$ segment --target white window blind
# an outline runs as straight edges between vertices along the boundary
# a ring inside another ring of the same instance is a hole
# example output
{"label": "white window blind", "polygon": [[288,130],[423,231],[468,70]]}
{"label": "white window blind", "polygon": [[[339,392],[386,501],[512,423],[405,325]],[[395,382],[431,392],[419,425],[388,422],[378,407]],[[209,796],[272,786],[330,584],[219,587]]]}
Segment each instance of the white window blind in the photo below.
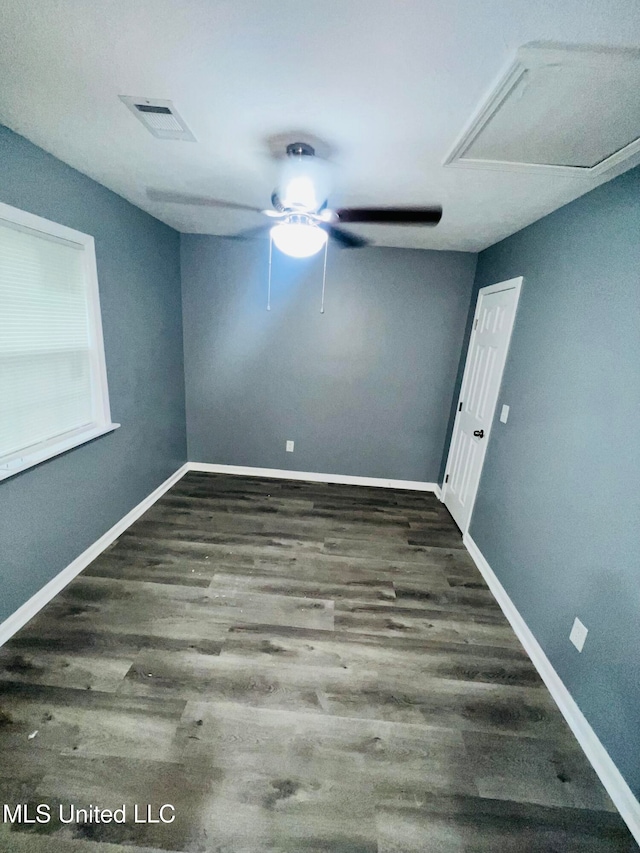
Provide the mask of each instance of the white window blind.
{"label": "white window blind", "polygon": [[92,238],[34,216],[0,204],[0,378],[0,476],[11,474],[113,428],[110,421]]}

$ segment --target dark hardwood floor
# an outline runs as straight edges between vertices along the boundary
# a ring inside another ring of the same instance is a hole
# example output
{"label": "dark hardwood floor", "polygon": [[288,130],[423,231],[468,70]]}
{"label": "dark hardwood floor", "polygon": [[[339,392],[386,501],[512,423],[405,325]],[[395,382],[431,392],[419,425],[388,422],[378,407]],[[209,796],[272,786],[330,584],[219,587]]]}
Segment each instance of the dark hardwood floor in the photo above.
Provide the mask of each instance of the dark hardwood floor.
{"label": "dark hardwood floor", "polygon": [[[193,853],[554,853],[599,853],[638,850],[473,564],[446,509],[430,494],[193,473],[186,476],[0,651],[0,803],[63,806],[128,807],[126,824],[0,824],[0,851],[14,853],[102,853],[169,850]],[[133,823],[133,805],[175,805],[177,819],[171,824]]]}

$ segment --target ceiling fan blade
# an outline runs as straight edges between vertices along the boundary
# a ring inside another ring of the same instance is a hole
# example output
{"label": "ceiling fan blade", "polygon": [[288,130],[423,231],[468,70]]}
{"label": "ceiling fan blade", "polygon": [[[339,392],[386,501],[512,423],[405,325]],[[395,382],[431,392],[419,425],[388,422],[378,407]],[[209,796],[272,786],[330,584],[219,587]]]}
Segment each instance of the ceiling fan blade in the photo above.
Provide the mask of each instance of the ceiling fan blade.
{"label": "ceiling fan blade", "polygon": [[442,209],[439,205],[431,207],[400,207],[394,208],[390,207],[374,208],[344,208],[336,211],[340,223],[348,223],[346,222],[397,225],[419,225],[434,226],[438,224],[442,216]]}
{"label": "ceiling fan blade", "polygon": [[151,189],[147,189],[146,195],[150,200],[167,203],[209,207],[248,211],[258,213],[262,213],[261,209],[247,205],[225,201],[208,197]]}
{"label": "ceiling fan blade", "polygon": [[359,236],[349,233],[349,232],[330,224],[319,225],[328,233],[329,237],[345,248],[362,248],[369,245],[369,241]]}

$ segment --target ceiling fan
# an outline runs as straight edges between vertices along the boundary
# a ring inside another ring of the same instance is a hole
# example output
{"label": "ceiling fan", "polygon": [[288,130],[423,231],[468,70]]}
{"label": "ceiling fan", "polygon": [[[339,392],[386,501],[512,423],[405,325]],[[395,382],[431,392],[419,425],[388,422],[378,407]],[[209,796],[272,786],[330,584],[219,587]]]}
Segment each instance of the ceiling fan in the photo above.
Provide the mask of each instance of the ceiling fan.
{"label": "ceiling fan", "polygon": [[149,189],[146,194],[151,200],[250,211],[262,214],[277,222],[242,232],[236,236],[241,239],[253,237],[269,229],[273,242],[279,250],[293,257],[310,257],[325,248],[329,237],[344,248],[359,248],[369,245],[369,241],[344,229],[341,225],[351,223],[401,225],[436,226],[442,217],[441,206],[419,207],[397,207],[343,208],[332,211],[327,205],[328,187],[326,161],[316,157],[314,147],[302,141],[287,145],[285,163],[279,184],[271,198],[272,208],[264,210],[246,205],[204,197],[178,194]]}

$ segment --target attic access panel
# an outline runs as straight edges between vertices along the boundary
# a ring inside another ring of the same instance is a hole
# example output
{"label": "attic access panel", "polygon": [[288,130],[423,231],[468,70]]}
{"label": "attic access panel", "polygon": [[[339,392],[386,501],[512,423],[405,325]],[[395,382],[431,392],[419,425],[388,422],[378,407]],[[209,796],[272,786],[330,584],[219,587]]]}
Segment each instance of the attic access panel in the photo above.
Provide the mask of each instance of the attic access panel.
{"label": "attic access panel", "polygon": [[531,171],[550,170],[572,174],[597,175],[640,152],[640,51],[628,49],[590,48],[532,44],[519,49],[515,62],[465,132],[444,164]]}

